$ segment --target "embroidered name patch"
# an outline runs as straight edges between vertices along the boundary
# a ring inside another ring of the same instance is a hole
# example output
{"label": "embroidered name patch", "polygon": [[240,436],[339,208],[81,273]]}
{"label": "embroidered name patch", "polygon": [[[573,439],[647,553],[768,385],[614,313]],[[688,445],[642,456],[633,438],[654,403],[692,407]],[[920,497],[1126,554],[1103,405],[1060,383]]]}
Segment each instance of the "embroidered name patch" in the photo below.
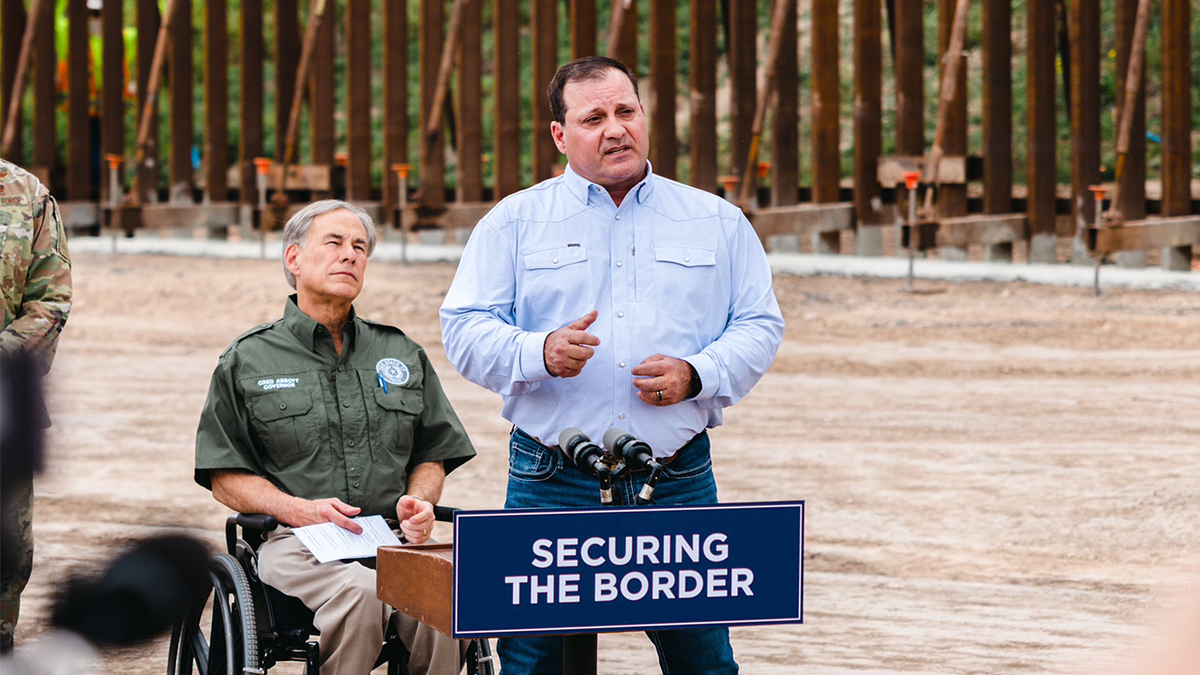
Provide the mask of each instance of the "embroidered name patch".
{"label": "embroidered name patch", "polygon": [[376,371],[379,376],[387,383],[395,385],[403,385],[408,382],[410,376],[410,372],[407,366],[399,360],[394,358],[384,358],[377,362]]}
{"label": "embroidered name patch", "polygon": [[266,378],[258,380],[257,383],[264,391],[280,389],[289,389],[296,388],[300,379],[296,377],[281,377],[279,378]]}

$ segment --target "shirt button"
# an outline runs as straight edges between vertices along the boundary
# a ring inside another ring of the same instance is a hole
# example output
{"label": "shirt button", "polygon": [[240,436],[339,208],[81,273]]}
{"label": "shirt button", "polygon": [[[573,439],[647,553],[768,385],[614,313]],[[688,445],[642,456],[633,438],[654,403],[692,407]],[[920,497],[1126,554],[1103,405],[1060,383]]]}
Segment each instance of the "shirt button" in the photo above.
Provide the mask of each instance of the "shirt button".
{"label": "shirt button", "polygon": [[552,261],[553,264],[557,264],[559,261],[559,259],[557,258],[553,258]]}
{"label": "shirt button", "polygon": [[354,447],[355,443],[354,441],[349,441],[348,444],[349,447]]}
{"label": "shirt button", "polygon": [[621,261],[617,261],[616,263],[616,267],[622,267],[623,263]]}
{"label": "shirt button", "polygon": [[352,486],[356,488],[360,487],[360,483],[359,481],[355,481]]}
{"label": "shirt button", "polygon": [[617,314],[617,315],[619,318],[623,318],[624,316],[624,315],[623,311],[619,311]]}
{"label": "shirt button", "polygon": [[618,419],[620,420],[624,420],[625,419],[625,415],[626,414],[622,413],[618,415]]}
{"label": "shirt button", "polygon": [[342,404],[344,408],[349,408],[350,406],[349,402],[343,402]]}
{"label": "shirt button", "polygon": [[614,219],[618,221],[621,220],[621,216],[620,215],[616,215]]}
{"label": "shirt button", "polygon": [[690,262],[690,257],[685,257],[684,260],[684,262]]}
{"label": "shirt button", "polygon": [[619,362],[619,368],[624,368],[626,365],[627,364],[623,361]]}
{"label": "shirt button", "polygon": [[344,371],[344,367],[342,366],[338,366],[337,369],[339,372],[343,372]]}
{"label": "shirt button", "polygon": [[286,403],[280,403],[279,405],[279,409],[281,410],[285,410],[287,406],[286,407]]}

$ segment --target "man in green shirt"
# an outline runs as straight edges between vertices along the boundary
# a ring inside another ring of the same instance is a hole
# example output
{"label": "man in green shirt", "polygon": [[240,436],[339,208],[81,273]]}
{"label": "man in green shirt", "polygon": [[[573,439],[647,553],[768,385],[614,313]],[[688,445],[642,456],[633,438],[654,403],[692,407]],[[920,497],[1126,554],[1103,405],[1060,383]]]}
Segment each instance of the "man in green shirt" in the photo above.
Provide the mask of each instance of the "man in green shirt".
{"label": "man in green shirt", "polygon": [[[397,329],[357,317],[352,304],[362,289],[366,263],[376,241],[373,222],[361,210],[343,201],[327,200],[308,205],[289,220],[284,230],[284,276],[297,292],[286,301],[283,319],[245,332],[220,356],[197,432],[195,480],[234,511],[270,514],[288,526],[270,534],[259,552],[260,578],[271,586],[300,599],[316,614],[314,625],[320,630],[322,674],[364,675],[372,669],[393,611],[376,598],[375,571],[355,562],[318,563],[290,529],[329,521],[355,533],[362,530],[351,518],[376,514],[399,522],[399,529],[412,544],[426,542],[434,521],[432,506],[439,499],[445,475],[476,454],[423,349]],[[409,670],[414,673],[457,673],[460,668],[457,642],[400,614],[401,636],[413,654]]]}

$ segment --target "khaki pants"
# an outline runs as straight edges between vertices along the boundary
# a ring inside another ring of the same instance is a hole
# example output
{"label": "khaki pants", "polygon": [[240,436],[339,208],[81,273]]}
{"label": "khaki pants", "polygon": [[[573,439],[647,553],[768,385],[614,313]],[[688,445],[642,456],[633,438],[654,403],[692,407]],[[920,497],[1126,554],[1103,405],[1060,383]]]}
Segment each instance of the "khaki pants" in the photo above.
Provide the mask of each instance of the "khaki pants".
{"label": "khaki pants", "polygon": [[394,614],[399,621],[399,636],[411,654],[409,669],[413,675],[453,675],[460,671],[462,646],[456,641],[386,605],[376,597],[376,572],[360,564],[343,562],[319,563],[288,527],[281,527],[268,535],[268,539],[259,549],[259,575],[264,582],[286,594],[297,597],[315,614],[314,625],[320,632],[321,675],[367,675],[372,669],[382,646],[387,626]]}

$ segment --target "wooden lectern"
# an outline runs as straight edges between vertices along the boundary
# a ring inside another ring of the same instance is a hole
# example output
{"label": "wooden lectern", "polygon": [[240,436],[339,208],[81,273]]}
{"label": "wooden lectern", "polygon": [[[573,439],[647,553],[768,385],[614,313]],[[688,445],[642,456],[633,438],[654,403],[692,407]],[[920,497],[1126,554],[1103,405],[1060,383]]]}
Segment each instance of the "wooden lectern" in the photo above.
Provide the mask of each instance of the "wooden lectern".
{"label": "wooden lectern", "polygon": [[431,544],[379,547],[377,555],[377,597],[391,606],[448,636],[452,636],[453,544]]}

